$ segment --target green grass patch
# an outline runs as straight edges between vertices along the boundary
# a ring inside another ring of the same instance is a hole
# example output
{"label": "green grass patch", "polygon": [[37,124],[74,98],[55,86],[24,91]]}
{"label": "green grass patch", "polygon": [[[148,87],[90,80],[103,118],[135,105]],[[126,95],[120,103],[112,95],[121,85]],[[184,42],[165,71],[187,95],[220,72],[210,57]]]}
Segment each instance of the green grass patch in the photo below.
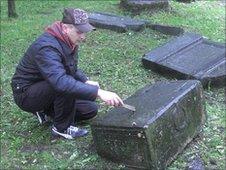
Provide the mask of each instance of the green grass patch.
{"label": "green grass patch", "polygon": [[[16,19],[7,19],[7,1],[1,1],[1,108],[1,169],[92,169],[125,169],[125,165],[115,164],[99,157],[95,150],[91,134],[84,138],[77,139],[72,141],[60,140],[52,141],[49,126],[39,126],[37,120],[29,113],[21,111],[14,103],[10,86],[10,81],[16,66],[25,51],[29,45],[36,37],[42,33],[45,27],[56,20],[60,20],[62,9],[66,7],[75,7],[82,8],[89,11],[99,11],[113,13],[121,15],[128,14],[122,11],[118,8],[119,1],[16,1],[16,7],[19,17]],[[120,34],[112,31],[99,29],[87,36],[87,42],[80,47],[80,60],[79,65],[87,74],[90,78],[99,82],[102,88],[116,92],[124,99],[131,95],[138,89],[149,83],[152,84],[157,81],[162,80],[166,80],[166,78],[149,70],[145,70],[142,66],[141,61],[142,55],[168,41],[171,37],[159,33],[149,29],[139,32],[129,32]],[[206,107],[208,116],[207,122],[201,135],[188,146],[177,158],[170,166],[169,169],[182,169],[186,167],[188,161],[198,153],[204,161],[206,167],[218,169],[225,169],[224,160],[224,155],[225,107],[224,88],[205,90],[205,94],[207,103]],[[135,18],[148,20],[154,23],[166,24],[183,27],[186,31],[193,31],[201,34],[212,40],[220,42],[225,42],[225,7],[219,2],[198,1],[194,3],[187,4],[171,2],[172,10],[166,13],[162,12],[150,15],[145,12]],[[99,114],[105,114],[110,108],[102,105]],[[90,131],[89,124],[85,126]]]}

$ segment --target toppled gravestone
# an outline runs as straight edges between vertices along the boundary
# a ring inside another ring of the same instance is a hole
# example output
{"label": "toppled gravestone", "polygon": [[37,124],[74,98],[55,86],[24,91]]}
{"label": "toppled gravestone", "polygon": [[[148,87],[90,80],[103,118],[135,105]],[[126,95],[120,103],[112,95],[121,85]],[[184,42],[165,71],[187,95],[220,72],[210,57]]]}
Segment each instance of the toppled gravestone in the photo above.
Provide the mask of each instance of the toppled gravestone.
{"label": "toppled gravestone", "polygon": [[98,28],[108,29],[119,32],[125,32],[129,30],[135,31],[139,31],[144,29],[146,27],[160,32],[164,34],[171,35],[178,35],[183,33],[184,31],[183,29],[178,27],[165,25],[153,24],[147,21],[143,20],[136,20],[129,17],[119,16],[112,14],[98,12],[94,12],[89,14],[89,22],[93,25]]}
{"label": "toppled gravestone", "polygon": [[197,34],[191,33],[187,33],[168,42],[164,45],[153,50],[143,56],[142,60],[144,67],[148,68],[161,73],[165,74],[169,74],[176,77],[180,79],[197,79],[201,81],[204,86],[210,85],[225,86],[226,76],[226,66],[225,49],[225,45],[220,43],[212,42],[208,40]]}
{"label": "toppled gravestone", "polygon": [[96,12],[89,14],[89,22],[96,27],[113,30],[119,32],[125,32],[128,30],[139,31],[143,29],[144,29],[146,22],[144,21],[135,20],[129,17],[123,17],[111,14]]}
{"label": "toppled gravestone", "polygon": [[169,10],[169,0],[121,0],[120,3],[120,7],[121,7],[126,10],[129,11],[133,12],[134,14],[138,14],[143,11],[146,10],[150,12],[155,12],[161,10]]}
{"label": "toppled gravestone", "polygon": [[123,163],[127,166],[132,168],[151,169],[164,169],[184,148],[198,133],[205,120],[205,111],[202,87],[201,83],[196,80],[181,80],[183,81],[159,82],[151,86],[149,85],[139,90],[133,95],[124,101],[126,103],[136,107],[135,113],[124,108],[115,108],[109,111],[106,115],[94,119],[91,125],[92,134],[97,151],[99,155],[115,162]]}

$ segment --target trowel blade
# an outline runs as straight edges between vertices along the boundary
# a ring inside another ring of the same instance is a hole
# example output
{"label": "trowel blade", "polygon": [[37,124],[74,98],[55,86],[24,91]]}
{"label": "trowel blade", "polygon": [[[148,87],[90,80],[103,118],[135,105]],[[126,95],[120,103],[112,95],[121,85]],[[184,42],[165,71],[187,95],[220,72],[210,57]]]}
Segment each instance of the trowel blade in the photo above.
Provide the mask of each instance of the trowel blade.
{"label": "trowel blade", "polygon": [[134,112],[136,111],[136,108],[133,106],[126,104],[125,104],[121,107],[123,107]]}

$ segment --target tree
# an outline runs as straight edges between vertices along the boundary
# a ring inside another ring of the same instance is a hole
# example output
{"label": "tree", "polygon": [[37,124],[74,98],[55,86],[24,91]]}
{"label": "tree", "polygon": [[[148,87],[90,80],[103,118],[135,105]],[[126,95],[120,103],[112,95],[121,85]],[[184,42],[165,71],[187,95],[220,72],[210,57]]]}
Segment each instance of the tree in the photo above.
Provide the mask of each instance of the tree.
{"label": "tree", "polygon": [[8,0],[8,17],[12,17],[15,18],[19,16],[16,14],[15,1],[16,0]]}

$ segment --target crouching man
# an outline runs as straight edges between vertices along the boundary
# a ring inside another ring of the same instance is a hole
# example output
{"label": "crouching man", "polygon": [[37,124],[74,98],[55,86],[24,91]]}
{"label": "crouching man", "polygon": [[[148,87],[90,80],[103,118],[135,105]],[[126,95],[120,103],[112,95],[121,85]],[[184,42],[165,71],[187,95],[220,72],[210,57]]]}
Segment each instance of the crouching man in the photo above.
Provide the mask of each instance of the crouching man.
{"label": "crouching man", "polygon": [[39,119],[40,123],[44,123],[46,115],[53,117],[53,125],[51,129],[53,136],[61,136],[65,138],[70,139],[86,135],[88,130],[84,129],[81,129],[75,126],[75,121],[80,120],[84,120],[92,118],[97,114],[98,108],[94,100],[98,97],[108,105],[115,106],[123,105],[123,102],[117,94],[100,89],[98,82],[88,80],[85,74],[81,70],[77,68],[78,58],[78,52],[79,44],[85,41],[86,35],[89,32],[95,29],[88,21],[88,16],[86,12],[80,9],[66,8],[63,13],[63,19],[54,23],[50,26],[46,28],[45,32],[34,41],[27,50],[17,66],[16,70],[11,83],[15,103],[23,110],[35,114]]}

